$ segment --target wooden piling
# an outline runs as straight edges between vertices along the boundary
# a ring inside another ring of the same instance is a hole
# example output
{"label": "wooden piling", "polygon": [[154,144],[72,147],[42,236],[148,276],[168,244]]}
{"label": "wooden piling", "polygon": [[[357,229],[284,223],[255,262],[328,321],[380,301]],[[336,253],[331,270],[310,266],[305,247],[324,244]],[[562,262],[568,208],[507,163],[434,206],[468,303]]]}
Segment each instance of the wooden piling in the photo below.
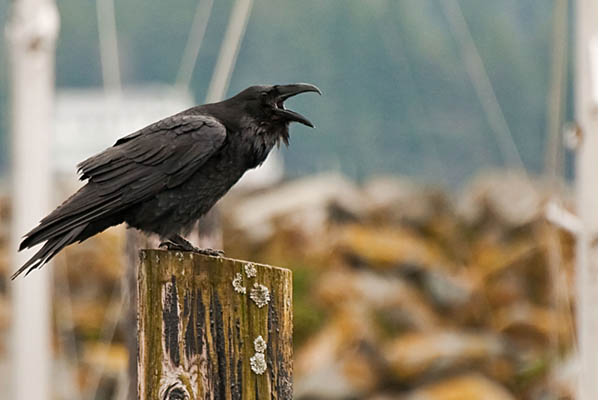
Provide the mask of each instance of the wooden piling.
{"label": "wooden piling", "polygon": [[138,296],[138,397],[145,400],[208,399],[292,399],[292,276],[290,270],[244,261],[206,256],[192,253],[157,250],[142,250],[137,286]]}

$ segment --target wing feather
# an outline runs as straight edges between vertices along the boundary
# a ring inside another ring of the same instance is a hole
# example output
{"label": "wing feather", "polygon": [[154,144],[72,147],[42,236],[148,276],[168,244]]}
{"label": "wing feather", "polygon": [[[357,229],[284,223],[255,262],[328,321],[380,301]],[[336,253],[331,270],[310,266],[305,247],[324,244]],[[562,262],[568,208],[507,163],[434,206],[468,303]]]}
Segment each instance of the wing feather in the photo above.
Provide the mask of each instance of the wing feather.
{"label": "wing feather", "polygon": [[78,166],[82,179],[89,179],[87,184],[41,221],[39,226],[24,236],[33,240],[23,242],[27,245],[32,245],[56,234],[128,207],[144,200],[167,188],[171,188],[183,183],[207,161],[225,143],[226,131],[224,126],[211,117],[196,115],[181,115],[165,119],[121,139],[111,148],[82,162]]}
{"label": "wing feather", "polygon": [[149,126],[136,135],[135,133],[117,142],[114,146],[103,153],[81,163],[79,167],[82,175],[98,186],[98,191],[104,195],[127,190],[134,193],[125,197],[131,201],[140,201],[149,195],[167,187],[172,187],[182,183],[203,165],[225,141],[226,133],[225,127],[212,118],[204,116],[183,115],[169,118]]}

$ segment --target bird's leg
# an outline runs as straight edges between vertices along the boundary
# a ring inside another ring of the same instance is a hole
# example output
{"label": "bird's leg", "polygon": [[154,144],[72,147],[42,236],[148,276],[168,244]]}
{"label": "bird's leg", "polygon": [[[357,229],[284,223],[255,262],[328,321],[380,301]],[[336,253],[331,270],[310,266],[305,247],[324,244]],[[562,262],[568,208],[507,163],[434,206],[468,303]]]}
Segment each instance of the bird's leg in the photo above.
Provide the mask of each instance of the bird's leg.
{"label": "bird's leg", "polygon": [[221,250],[216,250],[208,248],[202,249],[198,248],[194,246],[188,241],[179,235],[170,236],[164,241],[160,243],[159,247],[163,247],[168,250],[179,251],[193,252],[205,255],[214,256],[219,257],[224,255],[224,252]]}

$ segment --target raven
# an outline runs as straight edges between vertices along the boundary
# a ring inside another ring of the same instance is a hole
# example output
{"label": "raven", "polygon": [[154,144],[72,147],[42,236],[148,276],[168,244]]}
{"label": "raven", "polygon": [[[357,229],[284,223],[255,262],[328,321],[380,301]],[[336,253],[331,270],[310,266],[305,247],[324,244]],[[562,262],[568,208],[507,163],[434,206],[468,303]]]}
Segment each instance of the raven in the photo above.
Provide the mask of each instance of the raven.
{"label": "raven", "polygon": [[[109,227],[125,222],[130,226],[145,232],[158,234],[166,248],[187,251],[199,251],[180,235],[187,233],[198,219],[210,210],[213,206],[247,171],[260,165],[274,146],[283,143],[289,145],[289,123],[295,122],[314,127],[305,117],[284,107],[284,101],[292,96],[306,92],[322,92],[312,84],[301,84],[251,86],[233,97],[224,101],[194,107],[159,121],[120,139],[110,148],[78,164],[81,180],[88,180],[83,187],[42,220],[39,225],[24,236],[18,251],[46,242],[42,248],[17,271],[12,275],[11,280],[27,270],[27,274],[46,263],[67,245],[85,240]],[[207,254],[215,254],[214,250],[207,249]]]}

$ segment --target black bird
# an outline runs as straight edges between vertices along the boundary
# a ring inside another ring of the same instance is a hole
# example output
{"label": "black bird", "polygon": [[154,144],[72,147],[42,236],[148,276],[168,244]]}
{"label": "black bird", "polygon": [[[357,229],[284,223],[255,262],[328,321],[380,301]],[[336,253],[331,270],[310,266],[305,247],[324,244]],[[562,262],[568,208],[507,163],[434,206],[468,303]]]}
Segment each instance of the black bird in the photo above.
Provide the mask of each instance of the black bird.
{"label": "black bird", "polygon": [[289,145],[289,122],[297,122],[314,127],[305,117],[284,107],[284,100],[304,92],[321,92],[315,85],[302,84],[253,86],[222,102],[197,106],[159,121],[120,139],[111,147],[79,164],[80,180],[88,180],[84,186],[40,222],[39,226],[27,233],[20,245],[20,250],[45,242],[42,248],[13,275],[12,280],[27,269],[27,274],[43,265],[70,243],[81,242],[111,226],[125,222],[130,226],[145,232],[158,234],[168,248],[189,251],[199,251],[180,235],[187,233],[198,219],[210,210],[213,206],[241,177],[248,170],[260,165],[274,146],[283,143]]}

